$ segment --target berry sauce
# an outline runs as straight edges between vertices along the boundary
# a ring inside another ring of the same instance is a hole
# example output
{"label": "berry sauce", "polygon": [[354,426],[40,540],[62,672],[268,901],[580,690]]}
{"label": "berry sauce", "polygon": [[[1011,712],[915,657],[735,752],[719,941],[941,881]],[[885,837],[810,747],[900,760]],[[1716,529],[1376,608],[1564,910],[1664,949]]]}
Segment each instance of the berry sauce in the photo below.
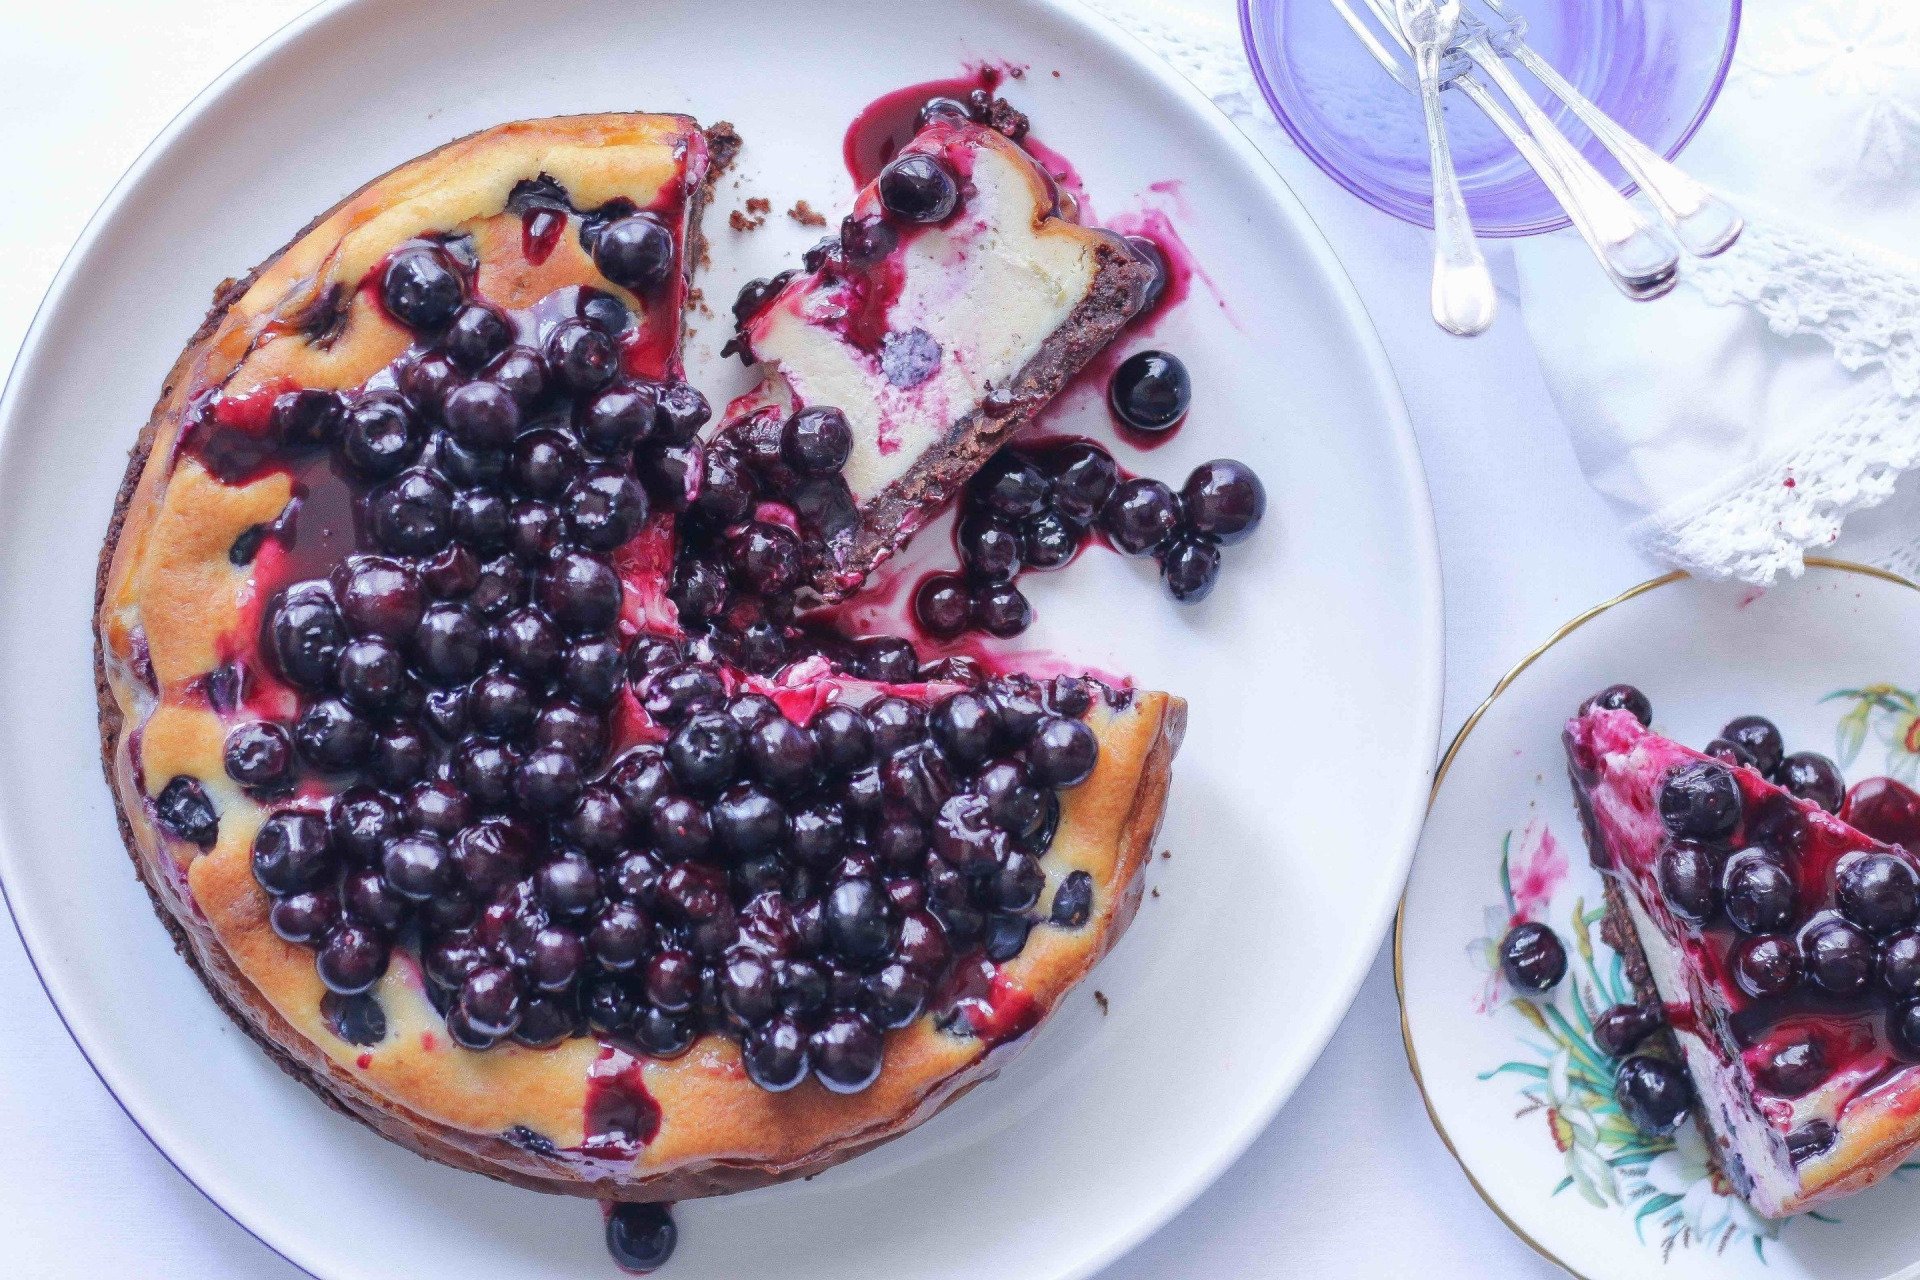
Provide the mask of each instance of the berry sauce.
{"label": "berry sauce", "polygon": [[945,97],[965,104],[975,92],[991,97],[1003,81],[1001,69],[984,64],[967,75],[923,82],[893,90],[873,100],[858,113],[843,137],[842,158],[856,188],[866,187],[920,129],[922,108],[932,99]]}

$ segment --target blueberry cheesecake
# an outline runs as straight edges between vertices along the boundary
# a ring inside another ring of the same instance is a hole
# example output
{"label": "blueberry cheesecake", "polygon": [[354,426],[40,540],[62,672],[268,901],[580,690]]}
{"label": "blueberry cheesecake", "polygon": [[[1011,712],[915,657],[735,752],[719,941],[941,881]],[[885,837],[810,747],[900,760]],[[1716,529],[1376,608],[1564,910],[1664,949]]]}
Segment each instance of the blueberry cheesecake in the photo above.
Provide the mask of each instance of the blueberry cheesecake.
{"label": "blueberry cheesecake", "polygon": [[[1691,1112],[1705,1125],[1721,1167],[1739,1193],[1764,1216],[1783,1216],[1868,1186],[1899,1167],[1920,1141],[1920,797],[1891,779],[1864,781],[1849,794],[1834,763],[1814,753],[1786,753],[1778,728],[1760,716],[1735,719],[1703,753],[1653,733],[1649,701],[1630,686],[1616,686],[1588,701],[1563,736],[1575,798],[1593,860],[1608,878],[1608,937],[1622,949],[1642,1003],[1610,1011],[1595,1024],[1602,1050],[1623,1058],[1616,1086],[1626,1113],[1644,1128],[1666,1132]],[[1664,1023],[1679,1054],[1636,1053]]]}
{"label": "blueberry cheesecake", "polygon": [[762,496],[788,508],[802,542],[809,589],[823,600],[841,599],[953,497],[1006,439],[1027,422],[1151,300],[1162,273],[1156,252],[1081,223],[1043,165],[1020,146],[1027,122],[998,101],[982,106],[937,97],[921,112],[920,130],[859,193],[837,232],[808,253],[801,269],[749,285],[736,304],[734,350],[764,369],[761,386],[731,406],[717,444],[761,476]]}
{"label": "blueberry cheesecake", "polygon": [[[958,658],[923,663],[908,640],[831,634],[797,614],[799,538],[782,520],[729,516],[726,467],[709,465],[708,403],[682,376],[680,339],[703,202],[738,139],[680,116],[613,114],[518,122],[465,138],[393,170],[347,198],[246,278],[226,284],[174,368],[134,451],[101,558],[96,623],[103,756],[129,852],[178,948],[221,1005],[286,1069],[338,1109],[427,1157],[539,1190],[638,1202],[720,1194],[808,1174],[906,1131],[994,1072],[1118,938],[1135,912],[1185,718],[1179,699],[1066,675],[1037,679]],[[827,476],[824,454],[873,455],[876,424],[847,390],[849,448],[802,431],[796,469]],[[712,578],[686,580],[684,546]]]}

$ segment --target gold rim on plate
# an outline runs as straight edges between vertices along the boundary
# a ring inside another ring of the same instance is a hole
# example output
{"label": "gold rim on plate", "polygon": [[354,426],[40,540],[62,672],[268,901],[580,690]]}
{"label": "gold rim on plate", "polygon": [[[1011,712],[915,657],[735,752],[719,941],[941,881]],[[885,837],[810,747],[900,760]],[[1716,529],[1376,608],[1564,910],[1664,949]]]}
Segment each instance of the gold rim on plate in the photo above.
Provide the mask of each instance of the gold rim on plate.
{"label": "gold rim on plate", "polygon": [[[1544,1259],[1580,1280],[1591,1280],[1532,1237],[1504,1211],[1467,1166],[1437,1112],[1426,1087],[1413,1042],[1407,1011],[1402,969],[1407,890],[1403,889],[1393,929],[1393,974],[1404,1050],[1413,1079],[1435,1132],[1477,1195],[1512,1233]],[[1609,610],[1655,590],[1689,578],[1687,572],[1677,570],[1639,584],[1571,619],[1509,670],[1461,726],[1440,758],[1430,792],[1429,814],[1451,766],[1469,736],[1495,703],[1533,664],[1564,639]],[[1884,568],[1826,557],[1807,556],[1806,566],[1857,574],[1920,591],[1920,584]]]}

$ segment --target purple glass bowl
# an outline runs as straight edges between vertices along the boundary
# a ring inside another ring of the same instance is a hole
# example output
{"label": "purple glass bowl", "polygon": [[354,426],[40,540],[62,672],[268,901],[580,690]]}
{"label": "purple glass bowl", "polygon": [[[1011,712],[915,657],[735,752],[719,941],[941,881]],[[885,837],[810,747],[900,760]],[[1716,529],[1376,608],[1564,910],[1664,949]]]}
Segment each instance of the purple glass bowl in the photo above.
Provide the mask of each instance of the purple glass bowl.
{"label": "purple glass bowl", "polygon": [[[1383,72],[1328,0],[1239,0],[1243,37],[1259,87],[1280,122],[1313,161],[1349,191],[1398,219],[1433,226],[1428,156],[1420,102]],[[1673,158],[1695,134],[1725,84],[1739,30],[1742,0],[1509,0],[1508,7],[1528,19],[1530,44],[1582,92],[1651,148]],[[1492,125],[1461,95],[1448,93],[1446,103],[1454,156],[1476,228],[1485,237],[1525,236],[1568,227],[1569,220],[1543,184]],[[1584,126],[1511,60],[1508,65],[1601,172],[1628,194],[1635,189],[1619,166]]]}

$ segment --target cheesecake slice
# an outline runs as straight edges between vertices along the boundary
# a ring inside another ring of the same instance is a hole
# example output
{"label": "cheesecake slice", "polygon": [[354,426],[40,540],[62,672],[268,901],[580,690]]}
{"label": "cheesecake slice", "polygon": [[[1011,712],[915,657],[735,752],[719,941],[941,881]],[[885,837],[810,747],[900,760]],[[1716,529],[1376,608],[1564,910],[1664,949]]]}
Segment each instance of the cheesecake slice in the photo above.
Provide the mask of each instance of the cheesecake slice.
{"label": "cheesecake slice", "polygon": [[1698,1093],[1698,1110],[1729,1180],[1758,1213],[1777,1218],[1866,1187],[1900,1166],[1920,1140],[1920,862],[1906,849],[1874,838],[1816,804],[1796,797],[1745,765],[1730,765],[1653,733],[1629,710],[1590,705],[1567,726],[1564,739],[1574,794],[1594,862],[1607,876],[1614,929],[1648,1000],[1657,995]]}
{"label": "cheesecake slice", "polygon": [[[731,406],[718,443],[737,446],[763,480],[793,508],[807,548],[810,586],[824,600],[844,597],[931,517],[1012,433],[1028,421],[1141,309],[1156,270],[1115,234],[1080,225],[1064,211],[1053,181],[1039,162],[1001,128],[952,112],[935,115],[857,198],[837,237],[808,253],[804,270],[749,289],[735,309],[740,328],[733,347],[765,368],[762,384]],[[805,410],[837,410],[845,419],[845,463],[826,474],[806,474],[780,446],[783,425]]]}

